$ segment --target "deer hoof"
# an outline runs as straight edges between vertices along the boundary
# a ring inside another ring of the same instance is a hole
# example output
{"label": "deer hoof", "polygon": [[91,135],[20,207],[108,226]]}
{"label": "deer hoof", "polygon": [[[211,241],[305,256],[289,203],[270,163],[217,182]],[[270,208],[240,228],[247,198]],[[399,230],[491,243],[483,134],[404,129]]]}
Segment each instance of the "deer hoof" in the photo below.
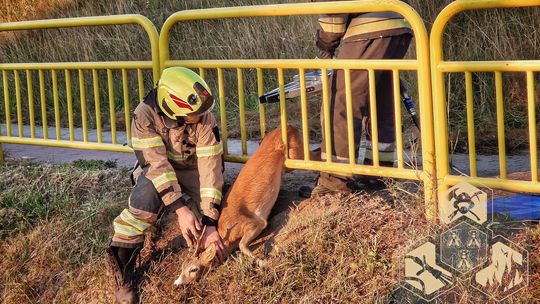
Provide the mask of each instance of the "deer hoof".
{"label": "deer hoof", "polygon": [[265,260],[261,259],[257,259],[256,262],[257,266],[260,268],[267,268],[268,266],[268,262]]}

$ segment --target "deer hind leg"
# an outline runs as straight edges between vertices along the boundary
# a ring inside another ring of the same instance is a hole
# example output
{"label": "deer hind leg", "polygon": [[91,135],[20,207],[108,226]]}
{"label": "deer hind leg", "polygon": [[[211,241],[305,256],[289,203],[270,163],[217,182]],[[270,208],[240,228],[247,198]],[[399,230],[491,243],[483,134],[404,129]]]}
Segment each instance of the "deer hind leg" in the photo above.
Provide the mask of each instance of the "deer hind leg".
{"label": "deer hind leg", "polygon": [[250,221],[245,224],[243,228],[244,232],[239,244],[240,251],[244,254],[252,258],[256,261],[259,266],[263,266],[265,264],[263,260],[257,258],[254,254],[249,248],[250,243],[262,232],[267,225],[267,221],[265,219],[258,217],[254,218],[251,218]]}

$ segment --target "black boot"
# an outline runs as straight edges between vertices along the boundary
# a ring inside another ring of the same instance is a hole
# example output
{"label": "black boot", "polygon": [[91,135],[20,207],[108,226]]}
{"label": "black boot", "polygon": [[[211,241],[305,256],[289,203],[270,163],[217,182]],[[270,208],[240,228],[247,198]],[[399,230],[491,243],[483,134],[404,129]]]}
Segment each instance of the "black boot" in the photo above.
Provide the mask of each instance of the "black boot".
{"label": "black boot", "polygon": [[299,190],[298,191],[298,195],[303,198],[310,198],[313,190],[317,185],[318,180],[320,176],[320,174],[314,181],[304,185],[300,186]]}
{"label": "black boot", "polygon": [[299,195],[306,198],[311,197],[318,195],[323,195],[333,193],[341,193],[348,194],[356,192],[360,190],[356,185],[356,182],[350,178],[334,174],[323,172],[321,172],[319,177],[314,185],[305,185],[299,188]]}
{"label": "black boot", "polygon": [[115,293],[116,303],[121,304],[131,304],[138,303],[138,294],[136,285],[134,271],[135,273],[135,264],[141,248],[127,248],[112,246],[110,246],[107,251],[109,258],[110,266],[112,270],[115,281]]}
{"label": "black boot", "polygon": [[[355,176],[355,180],[363,189],[368,190],[382,190],[387,188],[387,184],[384,182],[382,177],[362,175]],[[383,167],[393,167],[395,162],[380,161],[379,164]],[[370,159],[365,159],[364,162],[365,165],[373,165],[373,161]]]}

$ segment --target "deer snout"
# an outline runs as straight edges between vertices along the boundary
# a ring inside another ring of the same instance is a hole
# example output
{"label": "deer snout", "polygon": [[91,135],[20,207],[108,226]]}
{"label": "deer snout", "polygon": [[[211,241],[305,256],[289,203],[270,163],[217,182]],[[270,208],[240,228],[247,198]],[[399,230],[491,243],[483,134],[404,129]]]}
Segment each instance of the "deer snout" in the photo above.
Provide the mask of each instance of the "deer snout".
{"label": "deer snout", "polygon": [[179,277],[175,280],[174,285],[177,286],[183,285],[187,285],[195,281],[200,277],[202,270],[202,269],[201,265],[194,263],[195,264],[190,264],[186,266],[188,267],[183,267],[182,272]]}

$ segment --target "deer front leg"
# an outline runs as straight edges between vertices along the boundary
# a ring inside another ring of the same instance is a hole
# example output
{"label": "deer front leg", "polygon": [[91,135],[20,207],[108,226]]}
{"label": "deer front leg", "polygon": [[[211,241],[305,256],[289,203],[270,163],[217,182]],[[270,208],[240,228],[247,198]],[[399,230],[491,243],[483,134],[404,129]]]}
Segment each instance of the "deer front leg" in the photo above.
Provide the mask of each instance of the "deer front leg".
{"label": "deer front leg", "polygon": [[256,218],[252,218],[249,222],[244,224],[243,231],[244,233],[241,240],[239,244],[240,251],[244,254],[254,259],[260,267],[264,266],[265,264],[264,260],[258,259],[254,254],[249,248],[249,246],[254,239],[262,232],[267,225],[267,221],[262,218],[258,217]]}

